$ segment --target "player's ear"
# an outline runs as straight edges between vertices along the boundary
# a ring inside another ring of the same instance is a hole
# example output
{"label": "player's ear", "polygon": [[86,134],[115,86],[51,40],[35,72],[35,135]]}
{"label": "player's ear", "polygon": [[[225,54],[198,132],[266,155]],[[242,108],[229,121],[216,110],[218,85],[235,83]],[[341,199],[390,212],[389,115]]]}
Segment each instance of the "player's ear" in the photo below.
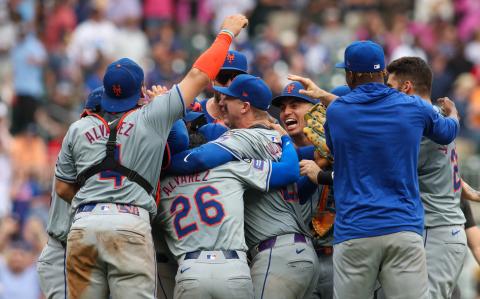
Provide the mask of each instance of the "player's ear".
{"label": "player's ear", "polygon": [[414,93],[413,91],[414,87],[412,81],[408,80],[404,81],[401,87],[401,92],[406,93],[404,94],[409,94]]}
{"label": "player's ear", "polygon": [[251,107],[249,102],[243,102],[242,105],[243,105],[240,111],[241,111],[242,114],[244,114],[248,112],[250,109],[251,111]]}

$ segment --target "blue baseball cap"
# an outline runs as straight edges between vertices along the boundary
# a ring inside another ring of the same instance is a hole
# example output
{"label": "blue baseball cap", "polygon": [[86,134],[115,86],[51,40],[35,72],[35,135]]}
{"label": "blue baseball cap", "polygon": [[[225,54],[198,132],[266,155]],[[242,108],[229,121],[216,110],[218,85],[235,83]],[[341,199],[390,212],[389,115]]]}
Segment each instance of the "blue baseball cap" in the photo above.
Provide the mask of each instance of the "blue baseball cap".
{"label": "blue baseball cap", "polygon": [[245,55],[239,52],[234,50],[230,50],[227,54],[226,58],[223,65],[220,70],[220,71],[229,70],[237,71],[246,74],[248,69],[247,59]]}
{"label": "blue baseball cap", "polygon": [[268,86],[261,78],[257,77],[247,74],[242,74],[235,77],[232,82],[228,87],[223,87],[215,86],[212,88],[222,94],[248,102],[254,107],[264,111],[268,110],[271,104],[272,98],[272,92]]}
{"label": "blue baseball cap", "polygon": [[351,89],[346,85],[341,85],[332,89],[330,92],[331,93],[339,97],[343,96],[351,92]]}
{"label": "blue baseball cap", "polygon": [[383,48],[378,44],[371,41],[355,41],[348,46],[345,51],[344,56],[344,62],[338,63],[335,66],[338,68],[343,68],[350,71],[357,72],[377,72],[381,71],[385,69],[385,60]]}
{"label": "blue baseball cap", "polygon": [[198,132],[202,134],[205,138],[207,142],[209,142],[218,138],[229,129],[223,125],[216,123],[209,123],[199,128]]}
{"label": "blue baseball cap", "polygon": [[195,120],[201,117],[206,115],[202,112],[189,111],[189,113],[188,111],[183,119],[186,122],[190,122]]}
{"label": "blue baseball cap", "polygon": [[104,91],[104,87],[102,86],[95,89],[88,95],[87,100],[84,107],[86,109],[93,109],[91,110],[97,109],[97,107],[101,105],[101,101],[103,96]]}
{"label": "blue baseball cap", "polygon": [[299,82],[295,81],[286,85],[280,95],[276,97],[272,100],[272,104],[275,106],[280,106],[282,102],[282,100],[289,98],[294,98],[300,100],[305,101],[312,104],[316,104],[319,102],[317,99],[313,99],[305,95],[299,93],[299,90],[304,89],[303,85]]}
{"label": "blue baseball cap", "polygon": [[107,68],[103,80],[104,92],[101,103],[102,109],[108,112],[121,112],[129,110],[136,106],[141,94],[141,89],[144,78],[144,74],[140,66],[133,61],[127,58],[123,58],[110,64]]}

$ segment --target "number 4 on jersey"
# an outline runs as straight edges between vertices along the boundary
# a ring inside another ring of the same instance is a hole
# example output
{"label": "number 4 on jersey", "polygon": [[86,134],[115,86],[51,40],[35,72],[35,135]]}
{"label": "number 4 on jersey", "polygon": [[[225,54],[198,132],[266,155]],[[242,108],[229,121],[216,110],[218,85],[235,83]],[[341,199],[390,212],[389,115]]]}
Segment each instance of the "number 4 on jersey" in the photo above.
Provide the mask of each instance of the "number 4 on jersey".
{"label": "number 4 on jersey", "polygon": [[[123,176],[119,173],[114,171],[108,170],[100,172],[99,177],[100,180],[113,180],[114,186],[116,188],[121,187],[123,183],[123,178],[124,180],[125,176]],[[114,151],[114,157],[117,161],[121,162],[120,161],[121,144],[117,144]]]}

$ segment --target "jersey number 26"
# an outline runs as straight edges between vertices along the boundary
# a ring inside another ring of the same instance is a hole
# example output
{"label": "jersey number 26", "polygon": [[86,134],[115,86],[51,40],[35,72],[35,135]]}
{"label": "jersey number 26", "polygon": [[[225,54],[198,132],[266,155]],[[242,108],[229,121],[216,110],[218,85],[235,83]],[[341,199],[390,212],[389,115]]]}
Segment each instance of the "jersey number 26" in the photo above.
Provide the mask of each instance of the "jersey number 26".
{"label": "jersey number 26", "polygon": [[[209,185],[207,186],[201,187],[195,191],[193,203],[196,207],[200,220],[200,222],[208,226],[214,226],[219,224],[222,222],[225,215],[223,205],[218,201],[213,198],[208,200],[204,199],[206,195],[214,196],[219,194],[218,190]],[[194,221],[187,223],[181,223],[182,220],[188,216],[192,209],[191,199],[183,195],[180,195],[174,199],[170,208],[170,213],[174,218],[173,222],[175,230],[179,240],[192,233],[198,230],[198,224]]]}

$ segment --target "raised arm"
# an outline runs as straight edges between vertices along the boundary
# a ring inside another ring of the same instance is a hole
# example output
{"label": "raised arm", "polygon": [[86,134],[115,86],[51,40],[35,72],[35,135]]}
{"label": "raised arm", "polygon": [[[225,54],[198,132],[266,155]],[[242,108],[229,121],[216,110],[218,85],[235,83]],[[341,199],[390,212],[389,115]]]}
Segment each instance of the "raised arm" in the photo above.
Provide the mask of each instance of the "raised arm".
{"label": "raised arm", "polygon": [[181,92],[186,107],[192,104],[196,96],[209,84],[210,80],[214,80],[224,62],[230,45],[234,37],[238,35],[242,29],[248,24],[247,18],[242,15],[239,14],[226,17],[222,25],[222,29],[215,40],[209,48],[197,59],[192,68],[187,74],[185,78],[180,82],[178,86]]}
{"label": "raised arm", "polygon": [[432,106],[427,103],[423,103],[425,111],[427,118],[427,123],[425,128],[424,135],[435,142],[444,145],[446,145],[454,141],[458,133],[460,128],[458,118],[458,113],[456,109],[455,105],[452,101],[447,98],[442,98],[437,100],[443,111],[445,115],[445,117],[439,113],[434,110]]}

